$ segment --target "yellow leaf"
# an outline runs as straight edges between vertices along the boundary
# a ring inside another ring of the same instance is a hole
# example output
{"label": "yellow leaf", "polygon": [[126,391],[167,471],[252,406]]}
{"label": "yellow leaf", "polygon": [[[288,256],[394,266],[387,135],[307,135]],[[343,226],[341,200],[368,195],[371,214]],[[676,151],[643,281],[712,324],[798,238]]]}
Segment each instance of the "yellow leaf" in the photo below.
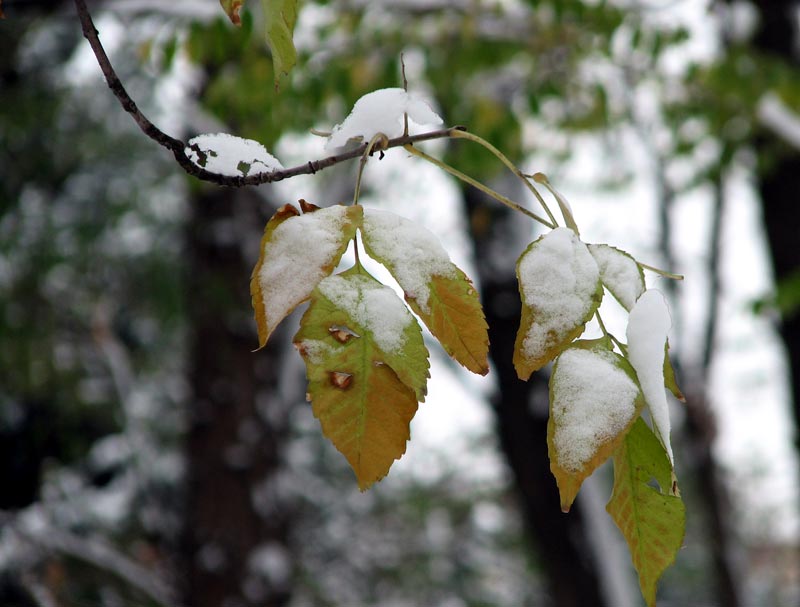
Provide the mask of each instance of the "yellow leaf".
{"label": "yellow leaf", "polygon": [[[629,546],[634,566],[638,574],[641,590],[648,606],[655,607],[657,582],[664,570],[673,563],[682,544],[685,531],[685,506],[673,487],[674,483],[671,464],[663,446],[643,420],[639,417],[614,455],[614,490],[606,509],[619,527]],[[660,490],[650,485],[652,478],[658,483]]]}
{"label": "yellow leaf", "polygon": [[356,474],[360,489],[364,490],[385,476],[393,462],[404,454],[409,434],[409,424],[417,409],[417,402],[424,397],[428,375],[428,352],[424,345],[420,327],[406,307],[393,291],[377,282],[360,267],[356,267],[344,273],[324,279],[315,290],[294,341],[306,363],[309,386],[308,391],[315,416],[319,419],[324,433],[347,459]]}
{"label": "yellow leaf", "polygon": [[582,334],[586,323],[592,316],[600,304],[604,293],[597,265],[588,249],[569,228],[556,228],[532,243],[520,257],[517,263],[517,273],[522,301],[522,310],[520,327],[516,338],[513,361],[519,377],[524,380],[554,358],[571,342]]}
{"label": "yellow leaf", "polygon": [[547,437],[551,470],[558,484],[562,510],[568,512],[582,483],[618,448],[626,433],[639,415],[645,404],[633,370],[624,358],[611,351],[608,340],[579,341],[561,354],[556,360],[550,380],[550,410]]}
{"label": "yellow leaf", "polygon": [[259,338],[259,347],[263,347],[278,324],[301,303],[309,298],[316,285],[334,270],[361,222],[361,207],[336,206],[315,210],[310,209],[302,216],[292,205],[283,205],[267,223],[261,243],[261,254],[252,274],[250,286]]}

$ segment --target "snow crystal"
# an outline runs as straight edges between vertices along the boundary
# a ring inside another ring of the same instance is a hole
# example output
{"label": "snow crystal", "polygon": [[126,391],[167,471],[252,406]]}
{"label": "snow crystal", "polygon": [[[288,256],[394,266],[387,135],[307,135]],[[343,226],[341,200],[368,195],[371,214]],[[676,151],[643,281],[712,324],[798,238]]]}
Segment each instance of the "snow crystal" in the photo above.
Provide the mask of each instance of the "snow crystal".
{"label": "snow crystal", "polygon": [[362,327],[372,333],[376,344],[385,352],[395,352],[403,346],[405,340],[403,332],[408,325],[414,321],[407,307],[397,296],[392,289],[379,283],[369,276],[353,274],[345,277],[339,275],[328,277],[319,283],[320,292],[338,307],[344,310]]}
{"label": "snow crystal", "polygon": [[433,276],[455,278],[457,273],[447,253],[435,235],[425,228],[407,219],[386,211],[365,208],[364,215],[363,228],[365,243],[374,255],[391,269],[392,274],[409,298],[413,298],[425,314],[430,313],[429,299],[430,291],[428,286]]}
{"label": "snow crystal", "polygon": [[341,245],[341,232],[347,220],[347,207],[339,205],[292,217],[284,221],[274,230],[269,241],[258,276],[266,312],[267,324],[270,331],[298,304],[308,298],[317,284],[326,274],[322,266],[331,264]]}
{"label": "snow crystal", "polygon": [[386,88],[374,91],[363,96],[357,101],[348,117],[340,124],[335,126],[326,144],[328,150],[343,146],[351,139],[370,141],[377,133],[382,133],[391,138],[402,136],[404,126],[404,114],[408,115],[409,123],[439,125],[443,122],[426,101],[416,94],[409,93],[401,88]]}
{"label": "snow crystal", "polygon": [[[256,141],[237,137],[226,133],[203,134],[189,140],[188,144],[184,151],[192,162],[214,173],[239,177],[262,172],[270,172],[284,168],[279,161],[266,150],[263,145]],[[201,152],[205,157],[205,161],[201,157]]]}
{"label": "snow crystal", "polygon": [[666,300],[660,291],[651,289],[644,292],[631,310],[627,329],[628,357],[635,370],[656,429],[671,461],[674,461],[670,440],[670,423],[663,368],[667,335],[671,325],[671,318]]}
{"label": "snow crystal", "polygon": [[534,247],[522,256],[518,267],[519,279],[525,303],[535,309],[535,320],[524,339],[522,346],[524,354],[529,357],[536,357],[547,347],[549,335],[562,336],[580,322],[588,312],[592,304],[592,297],[597,288],[599,277],[598,266],[586,247],[570,229],[561,227],[555,229],[540,239]]}
{"label": "snow crystal", "polygon": [[598,245],[590,244],[588,247],[599,268],[601,281],[626,310],[630,311],[638,298],[645,289],[644,281],[636,262],[632,257],[613,247],[603,244]]}
{"label": "snow crystal", "polygon": [[555,422],[553,441],[560,466],[568,471],[577,472],[587,463],[602,445],[617,436],[633,418],[636,412],[635,400],[639,392],[638,386],[615,362],[616,358],[612,352],[597,352],[574,348],[567,350],[559,356],[552,380],[553,386],[552,416]]}

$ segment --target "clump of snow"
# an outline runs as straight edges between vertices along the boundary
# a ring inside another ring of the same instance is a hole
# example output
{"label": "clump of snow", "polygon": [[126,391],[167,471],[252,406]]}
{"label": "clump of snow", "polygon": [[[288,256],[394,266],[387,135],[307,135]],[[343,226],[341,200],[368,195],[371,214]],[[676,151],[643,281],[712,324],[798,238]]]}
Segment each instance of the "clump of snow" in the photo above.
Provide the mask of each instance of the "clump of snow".
{"label": "clump of snow", "polygon": [[377,346],[386,353],[397,352],[405,343],[404,331],[414,320],[406,305],[399,299],[392,289],[381,284],[371,277],[363,274],[351,274],[346,276],[337,275],[328,277],[319,283],[319,291],[335,305],[346,312],[356,323],[371,333]]}
{"label": "clump of snow", "polygon": [[650,410],[654,425],[672,463],[673,454],[670,442],[670,431],[671,427],[665,386],[663,369],[667,336],[672,324],[668,306],[663,294],[657,290],[650,289],[644,292],[630,312],[627,330],[628,358],[635,370],[645,398]]}
{"label": "clump of snow", "polygon": [[337,262],[336,255],[343,245],[342,230],[347,221],[347,206],[333,206],[287,219],[276,228],[266,243],[263,260],[258,276],[265,308],[268,331],[272,330],[294,307],[309,297],[314,288],[331,271],[324,268]]}
{"label": "clump of snow", "polygon": [[561,338],[581,323],[591,308],[600,276],[597,264],[588,249],[570,229],[561,227],[553,230],[538,241],[521,257],[518,266],[518,275],[524,302],[534,310],[534,321],[523,341],[522,348],[525,356],[533,358],[541,354],[553,340]]}
{"label": "clump of snow", "polygon": [[383,210],[365,209],[362,228],[364,243],[372,255],[382,262],[388,267],[408,298],[413,298],[425,314],[430,313],[429,299],[430,293],[429,284],[433,276],[455,278],[457,273],[447,253],[436,236],[425,228],[405,218]]}
{"label": "clump of snow", "polygon": [[602,244],[591,244],[587,245],[599,268],[601,280],[611,293],[626,310],[630,311],[638,298],[645,290],[645,283],[638,265],[634,259],[626,253],[608,245]]}
{"label": "clump of snow", "polygon": [[443,122],[440,116],[434,112],[426,101],[416,94],[409,93],[401,88],[387,88],[374,91],[363,96],[357,101],[348,117],[340,124],[335,126],[326,144],[328,150],[343,146],[351,139],[369,141],[378,133],[382,133],[391,138],[402,136],[404,126],[404,114],[408,115],[409,121],[421,125],[439,125]]}
{"label": "clump of snow", "polygon": [[611,352],[601,352],[572,348],[563,352],[559,357],[551,380],[553,388],[552,414],[555,426],[553,441],[560,466],[569,472],[578,472],[595,454],[600,447],[620,434],[631,421],[636,413],[635,401],[639,392],[638,386],[616,363],[616,356]]}
{"label": "clump of snow", "polygon": [[203,134],[189,140],[188,144],[184,151],[191,161],[211,172],[223,175],[241,177],[250,174],[280,170],[284,168],[280,162],[266,150],[264,146],[257,141],[241,138],[224,133]]}

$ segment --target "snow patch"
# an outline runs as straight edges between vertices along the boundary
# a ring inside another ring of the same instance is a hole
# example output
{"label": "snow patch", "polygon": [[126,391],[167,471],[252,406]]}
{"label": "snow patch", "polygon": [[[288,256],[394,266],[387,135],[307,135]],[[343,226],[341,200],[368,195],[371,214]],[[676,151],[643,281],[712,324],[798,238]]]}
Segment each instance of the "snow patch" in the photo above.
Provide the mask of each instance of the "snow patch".
{"label": "snow patch", "polygon": [[600,275],[597,264],[588,249],[570,229],[561,227],[553,230],[538,241],[520,258],[518,273],[521,290],[526,304],[535,310],[535,320],[524,339],[522,345],[524,355],[530,358],[538,357],[555,335],[558,339],[579,324],[589,311],[593,303],[593,296],[597,288]]}
{"label": "snow patch", "polygon": [[363,229],[365,244],[376,258],[386,264],[408,298],[413,298],[425,314],[430,313],[429,299],[430,293],[429,284],[433,276],[442,276],[448,278],[455,278],[457,273],[447,253],[436,236],[425,228],[405,218],[383,210],[364,209]]}
{"label": "snow patch", "polygon": [[296,305],[308,298],[315,287],[328,273],[324,268],[332,263],[342,245],[341,238],[342,230],[348,219],[346,207],[337,205],[290,218],[282,222],[273,232],[267,244],[258,277],[266,312],[268,329],[272,330]]}
{"label": "snow patch", "polygon": [[630,313],[626,335],[628,343],[628,359],[635,370],[655,426],[656,432],[665,448],[671,462],[674,463],[673,454],[670,442],[670,434],[671,426],[663,370],[667,336],[672,324],[668,306],[664,296],[660,291],[651,289],[644,292],[638,300]]}
{"label": "snow patch", "polygon": [[211,172],[228,176],[240,177],[258,173],[280,170],[284,168],[280,162],[266,150],[264,146],[257,141],[241,138],[224,133],[203,134],[189,140],[188,144],[184,151],[193,163]]}
{"label": "snow patch", "polygon": [[600,270],[600,279],[606,287],[625,309],[630,311],[638,298],[645,290],[645,284],[638,265],[634,259],[625,253],[613,247],[603,244],[598,245],[590,244],[588,247]]}
{"label": "snow patch", "polygon": [[338,275],[329,277],[319,283],[319,291],[335,305],[346,312],[357,324],[372,333],[375,343],[386,353],[399,351],[405,341],[404,331],[414,320],[406,305],[399,299],[392,289],[381,284],[368,275],[351,274],[347,276]]}
{"label": "snow patch", "polygon": [[349,140],[357,140],[370,141],[377,133],[382,133],[391,139],[403,135],[404,123],[404,114],[408,114],[409,122],[421,125],[439,125],[443,122],[441,117],[433,111],[428,103],[421,96],[407,92],[401,88],[387,88],[374,91],[363,96],[356,102],[351,112],[341,124],[335,126],[324,148],[330,150],[346,145]]}
{"label": "snow patch", "polygon": [[552,415],[555,422],[553,441],[560,466],[570,472],[579,472],[603,444],[608,442],[621,433],[636,413],[635,402],[639,389],[635,382],[617,365],[615,355],[610,352],[599,352],[573,348],[565,351],[559,356],[552,379],[553,389]]}

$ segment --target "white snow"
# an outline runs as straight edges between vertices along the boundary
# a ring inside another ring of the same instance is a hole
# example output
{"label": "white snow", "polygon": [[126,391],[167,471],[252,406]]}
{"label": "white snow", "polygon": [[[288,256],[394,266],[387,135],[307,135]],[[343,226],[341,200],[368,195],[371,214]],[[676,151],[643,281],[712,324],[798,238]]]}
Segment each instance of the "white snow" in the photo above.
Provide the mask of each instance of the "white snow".
{"label": "white snow", "polygon": [[421,125],[442,125],[442,118],[432,110],[429,104],[420,96],[406,91],[401,88],[386,88],[374,91],[363,96],[357,101],[348,117],[340,124],[335,126],[324,148],[329,150],[346,145],[350,139],[369,141],[378,133],[382,133],[391,138],[402,136],[404,126],[404,114],[408,114],[409,122]]}
{"label": "white snow", "polygon": [[581,242],[572,230],[563,227],[555,229],[540,239],[534,247],[522,255],[518,268],[519,280],[525,303],[534,309],[534,321],[523,341],[523,353],[528,357],[539,356],[553,339],[559,339],[581,322],[591,308],[593,295],[597,288],[600,275],[597,264],[585,244]]}
{"label": "white snow", "polygon": [[[282,164],[273,156],[269,153],[263,145],[256,141],[237,137],[226,133],[203,134],[189,140],[185,153],[193,163],[217,174],[240,177],[263,172],[270,172],[283,169]],[[201,156],[197,149],[205,154],[205,165],[202,164]]]}
{"label": "white snow", "polygon": [[591,244],[587,245],[599,268],[601,280],[605,286],[626,310],[630,311],[638,298],[645,290],[645,283],[637,263],[632,257],[620,250],[605,244]]}
{"label": "white snow", "polygon": [[306,339],[296,343],[297,346],[303,353],[310,363],[315,364],[320,364],[327,358],[335,353],[335,349],[323,341],[322,340]]}
{"label": "white snow", "polygon": [[296,306],[309,297],[314,288],[328,273],[322,267],[334,264],[336,254],[342,246],[342,229],[347,220],[347,207],[337,205],[287,219],[276,228],[265,246],[264,257],[258,276],[265,308],[268,332],[272,331],[283,318]]}
{"label": "white snow", "polygon": [[436,236],[424,227],[405,218],[387,211],[365,208],[362,231],[365,244],[377,258],[386,264],[408,298],[413,298],[425,314],[430,312],[429,299],[430,293],[429,284],[433,276],[453,278],[457,275],[455,268],[445,250]]}
{"label": "white snow", "polygon": [[672,323],[667,303],[662,292],[651,289],[644,292],[631,310],[627,329],[628,359],[635,370],[655,426],[656,432],[665,448],[671,462],[674,462],[670,439],[671,426],[663,372],[666,339]]}
{"label": "white snow", "polygon": [[553,386],[552,414],[555,427],[553,441],[560,466],[568,471],[577,472],[591,459],[600,447],[621,433],[636,413],[635,402],[639,389],[635,382],[617,365],[615,355],[610,352],[600,352],[571,348],[559,356],[551,381]]}
{"label": "white snow", "polygon": [[415,321],[407,307],[391,288],[384,286],[368,275],[351,274],[346,276],[337,275],[328,277],[319,283],[319,291],[335,305],[347,312],[356,323],[371,333],[378,347],[385,352],[397,352],[405,342],[404,329]]}

